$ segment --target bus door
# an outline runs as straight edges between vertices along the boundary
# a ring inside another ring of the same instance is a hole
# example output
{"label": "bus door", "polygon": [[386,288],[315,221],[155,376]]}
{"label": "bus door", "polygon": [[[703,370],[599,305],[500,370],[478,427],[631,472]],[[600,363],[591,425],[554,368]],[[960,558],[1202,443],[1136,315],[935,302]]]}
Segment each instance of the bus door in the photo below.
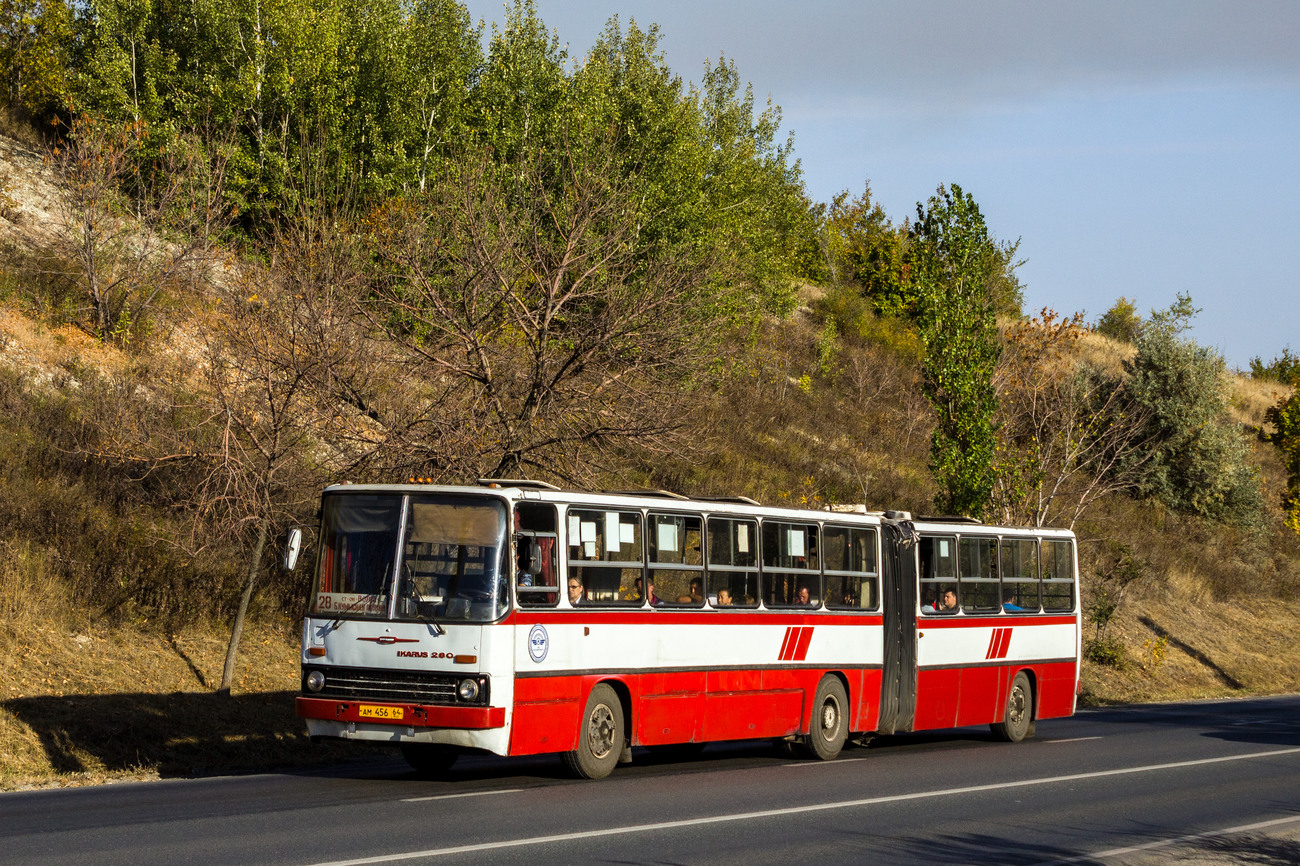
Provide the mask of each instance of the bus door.
{"label": "bus door", "polygon": [[884,524],[882,537],[883,619],[883,668],[881,682],[880,709],[877,732],[884,734],[913,730],[916,709],[917,675],[917,627],[916,532],[910,521]]}

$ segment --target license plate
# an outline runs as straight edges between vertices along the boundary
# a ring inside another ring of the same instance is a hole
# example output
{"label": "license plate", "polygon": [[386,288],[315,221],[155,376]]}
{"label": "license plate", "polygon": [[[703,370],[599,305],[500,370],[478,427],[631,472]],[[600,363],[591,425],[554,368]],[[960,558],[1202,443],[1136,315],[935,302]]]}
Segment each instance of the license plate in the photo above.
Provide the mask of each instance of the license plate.
{"label": "license plate", "polygon": [[362,704],[358,706],[358,716],[368,718],[372,718],[390,720],[400,720],[404,718],[404,709],[400,707]]}

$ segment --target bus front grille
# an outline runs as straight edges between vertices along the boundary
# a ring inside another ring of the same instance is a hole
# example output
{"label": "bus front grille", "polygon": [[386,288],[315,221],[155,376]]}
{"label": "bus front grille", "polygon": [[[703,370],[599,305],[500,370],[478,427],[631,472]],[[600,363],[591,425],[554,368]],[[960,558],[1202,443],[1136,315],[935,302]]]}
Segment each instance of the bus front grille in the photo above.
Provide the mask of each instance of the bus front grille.
{"label": "bus front grille", "polygon": [[[462,678],[453,675],[421,672],[320,666],[303,666],[303,694],[314,697],[325,697],[357,700],[396,701],[406,703],[451,705],[466,703],[457,699],[457,685]],[[307,689],[307,677],[315,669],[325,674],[324,688],[314,692]],[[482,689],[480,697],[474,704],[486,702],[486,689]]]}

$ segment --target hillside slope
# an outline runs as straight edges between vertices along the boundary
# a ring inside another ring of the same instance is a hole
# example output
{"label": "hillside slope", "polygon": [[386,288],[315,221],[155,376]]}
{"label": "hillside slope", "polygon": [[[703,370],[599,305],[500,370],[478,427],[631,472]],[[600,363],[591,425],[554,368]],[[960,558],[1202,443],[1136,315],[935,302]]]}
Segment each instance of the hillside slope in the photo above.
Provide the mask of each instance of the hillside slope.
{"label": "hillside slope", "polygon": [[[97,402],[116,387],[147,392],[152,366],[193,348],[177,336],[200,329],[181,298],[167,313],[175,318],[129,352],[98,341],[75,323],[79,299],[43,265],[57,221],[57,188],[35,152],[0,137],[0,458],[4,464],[0,502],[0,786],[76,783],[116,778],[250,770],[312,760],[332,760],[349,752],[310,746],[291,711],[297,684],[297,601],[292,584],[257,596],[232,699],[213,695],[239,583],[234,554],[189,559],[173,544],[175,509],[149,495],[154,478],[121,474],[69,444],[97,420]],[[829,341],[816,291],[790,320],[762,322],[749,344],[720,359],[714,377],[693,390],[678,453],[627,449],[609,469],[610,486],[636,483],[702,494],[744,494],[768,503],[812,507],[847,501],[926,512],[935,490],[927,464],[931,415],[918,387],[915,344],[905,333],[880,320],[867,333]],[[1108,664],[1086,664],[1083,701],[1096,703],[1289,692],[1300,689],[1300,650],[1293,641],[1300,561],[1296,537],[1272,529],[1254,534],[1174,514],[1157,505],[1115,496],[1094,509],[1079,526],[1085,606],[1117,585],[1117,562],[1131,563],[1131,579],[1104,634],[1116,648]],[[1234,420],[1244,428],[1258,427],[1280,389],[1237,377],[1232,384]],[[1285,476],[1271,446],[1255,443],[1254,454],[1273,511]],[[1092,335],[1078,349],[1094,363],[1118,366],[1128,349]]]}

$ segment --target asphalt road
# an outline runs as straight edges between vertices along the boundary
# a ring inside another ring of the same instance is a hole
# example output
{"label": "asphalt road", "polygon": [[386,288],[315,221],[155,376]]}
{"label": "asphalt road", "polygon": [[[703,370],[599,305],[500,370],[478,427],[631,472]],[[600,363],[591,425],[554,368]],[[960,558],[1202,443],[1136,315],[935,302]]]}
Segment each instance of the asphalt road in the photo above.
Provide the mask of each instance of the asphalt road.
{"label": "asphalt road", "polygon": [[1109,709],[1038,724],[1037,738],[1015,746],[994,741],[985,728],[884,738],[826,764],[782,757],[767,743],[713,744],[694,759],[677,761],[637,749],[634,761],[599,783],[566,779],[557,758],[463,758],[446,782],[418,779],[399,758],[362,760],[321,771],[0,794],[0,863],[218,864],[469,863],[856,863],[1300,863],[1300,695],[1276,698]]}

